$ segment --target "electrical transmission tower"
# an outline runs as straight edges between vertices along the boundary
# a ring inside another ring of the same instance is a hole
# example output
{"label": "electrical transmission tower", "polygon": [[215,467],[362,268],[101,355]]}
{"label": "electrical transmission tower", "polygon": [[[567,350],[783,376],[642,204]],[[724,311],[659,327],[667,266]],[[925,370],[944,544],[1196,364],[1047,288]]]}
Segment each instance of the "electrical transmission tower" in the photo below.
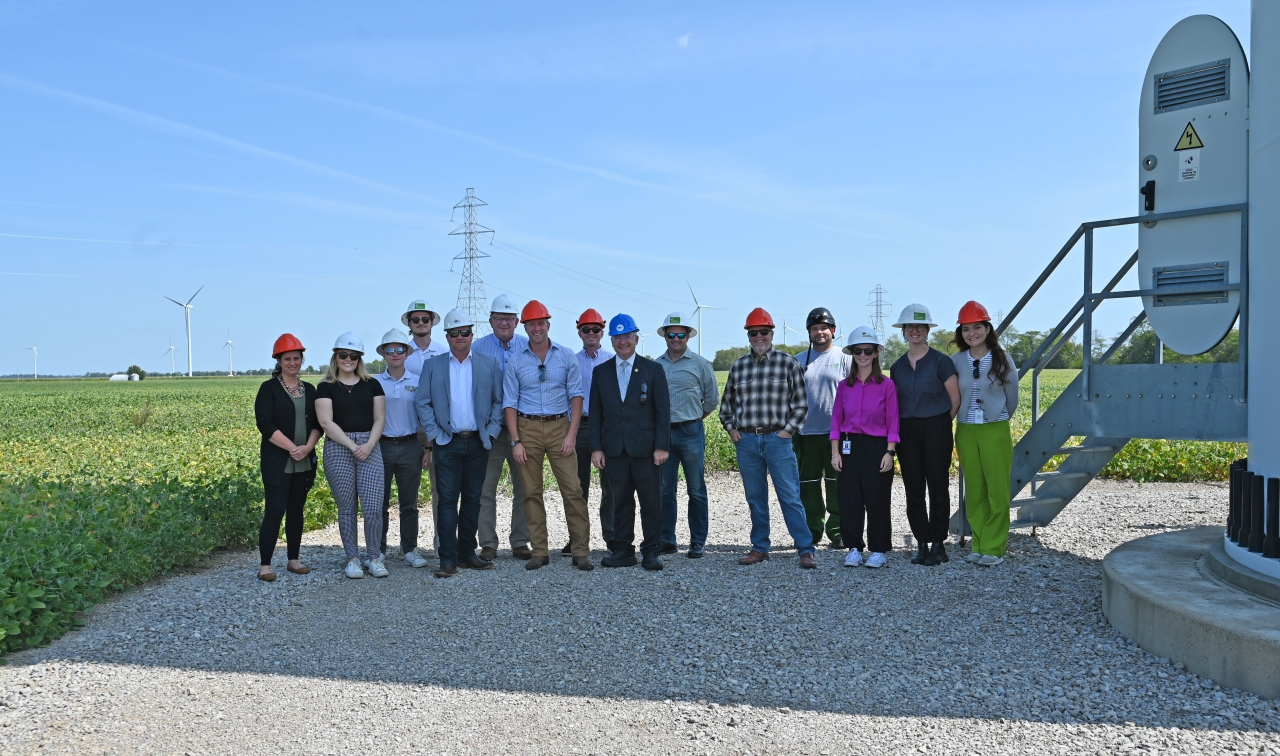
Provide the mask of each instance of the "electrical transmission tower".
{"label": "electrical transmission tower", "polygon": [[866,305],[872,309],[871,325],[882,343],[885,341],[885,332],[884,328],[885,316],[885,310],[893,305],[883,299],[883,295],[887,293],[880,284],[877,284],[875,289],[868,293],[872,298]]}
{"label": "electrical transmission tower", "polygon": [[477,237],[482,234],[494,234],[493,230],[477,223],[477,208],[488,204],[474,196],[474,188],[467,188],[465,198],[454,206],[454,212],[461,208],[464,213],[463,222],[448,235],[462,235],[465,239],[464,251],[452,259],[464,261],[456,307],[467,311],[475,324],[473,328],[480,334],[488,333],[488,301],[479,264],[479,259],[490,257],[479,249]]}

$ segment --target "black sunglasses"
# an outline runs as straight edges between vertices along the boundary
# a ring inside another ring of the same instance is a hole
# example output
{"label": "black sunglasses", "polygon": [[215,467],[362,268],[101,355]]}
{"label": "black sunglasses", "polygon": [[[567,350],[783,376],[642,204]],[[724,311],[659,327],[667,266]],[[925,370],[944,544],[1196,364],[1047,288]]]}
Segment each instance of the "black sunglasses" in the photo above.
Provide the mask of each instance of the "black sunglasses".
{"label": "black sunglasses", "polygon": [[385,348],[383,351],[383,355],[402,355],[407,352],[406,348],[402,347],[393,347],[389,348]]}
{"label": "black sunglasses", "polygon": [[425,316],[421,317],[410,317],[408,322],[415,324],[428,323],[433,323],[434,318],[430,316]]}
{"label": "black sunglasses", "polygon": [[980,376],[981,366],[981,361],[976,359],[973,363],[973,378],[977,380]]}
{"label": "black sunglasses", "polygon": [[578,328],[581,333],[592,334],[598,334],[603,332],[603,328],[599,327],[584,327],[586,326]]}
{"label": "black sunglasses", "polygon": [[446,338],[462,338],[471,337],[473,333],[469,328],[465,330],[455,330],[446,332]]}
{"label": "black sunglasses", "polygon": [[772,329],[750,329],[746,331],[749,338],[753,338],[772,333]]}
{"label": "black sunglasses", "polygon": [[875,355],[878,350],[876,347],[852,347],[850,351],[852,355],[864,355],[871,356]]}
{"label": "black sunglasses", "polygon": [[340,360],[353,360],[357,361],[362,357],[362,353],[358,352],[335,351],[336,358]]}
{"label": "black sunglasses", "polygon": [[669,332],[665,334],[666,338],[670,340],[675,339],[683,340],[687,338],[688,334],[686,333],[675,333]]}
{"label": "black sunglasses", "polygon": [[547,382],[547,368],[545,364],[538,364],[539,376],[539,382]]}

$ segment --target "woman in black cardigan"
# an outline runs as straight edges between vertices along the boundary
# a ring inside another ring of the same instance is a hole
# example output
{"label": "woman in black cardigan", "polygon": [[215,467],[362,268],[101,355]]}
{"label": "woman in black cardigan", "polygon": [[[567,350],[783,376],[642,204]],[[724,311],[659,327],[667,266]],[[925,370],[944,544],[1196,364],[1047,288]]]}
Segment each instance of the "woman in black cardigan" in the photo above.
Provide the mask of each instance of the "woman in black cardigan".
{"label": "woman in black cardigan", "polygon": [[282,518],[285,522],[288,557],[287,571],[305,575],[311,571],[299,561],[305,502],[315,479],[317,464],[315,451],[321,432],[315,411],[315,388],[299,378],[305,348],[293,334],[283,334],[275,343],[272,355],[278,362],[270,379],[261,384],[255,402],[256,424],[262,435],[261,450],[261,467],[265,496],[265,511],[259,534],[260,565],[257,579],[274,582],[276,575],[270,568]]}

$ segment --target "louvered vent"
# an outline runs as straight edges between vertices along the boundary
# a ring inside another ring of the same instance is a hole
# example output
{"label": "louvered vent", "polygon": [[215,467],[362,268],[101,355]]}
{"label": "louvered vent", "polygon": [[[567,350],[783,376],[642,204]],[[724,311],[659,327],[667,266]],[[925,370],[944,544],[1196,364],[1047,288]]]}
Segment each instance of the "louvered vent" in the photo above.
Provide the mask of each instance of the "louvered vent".
{"label": "louvered vent", "polygon": [[1154,267],[1153,272],[1153,286],[1157,291],[1164,290],[1169,292],[1157,294],[1154,298],[1154,306],[1170,306],[1226,302],[1229,294],[1226,290],[1217,291],[1211,290],[1212,285],[1227,285],[1228,262],[1221,262],[1174,266]]}
{"label": "louvered vent", "polygon": [[1218,61],[1160,74],[1155,77],[1155,113],[1161,113],[1230,99],[1230,58]]}

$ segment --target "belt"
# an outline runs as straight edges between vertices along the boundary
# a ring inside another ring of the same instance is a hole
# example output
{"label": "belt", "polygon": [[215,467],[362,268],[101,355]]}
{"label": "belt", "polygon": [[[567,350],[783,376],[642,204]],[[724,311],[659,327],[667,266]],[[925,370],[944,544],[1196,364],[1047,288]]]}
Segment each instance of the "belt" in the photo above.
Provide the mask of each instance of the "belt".
{"label": "belt", "polygon": [[689,426],[697,422],[699,422],[700,418],[681,422],[671,423],[671,430],[681,429]]}
{"label": "belt", "polygon": [[533,415],[517,411],[518,416],[527,419],[542,422],[551,422],[568,416],[568,413],[562,413],[551,415]]}
{"label": "belt", "polygon": [[461,431],[455,431],[452,435],[456,438],[469,438],[478,434],[478,431],[468,430]]}
{"label": "belt", "polygon": [[418,439],[418,434],[411,434],[409,435],[395,437],[385,436],[381,437],[381,440],[396,444],[409,442]]}
{"label": "belt", "polygon": [[757,435],[765,435],[780,432],[784,430],[784,427],[772,426],[760,426],[762,427],[757,427],[743,431],[743,432]]}

